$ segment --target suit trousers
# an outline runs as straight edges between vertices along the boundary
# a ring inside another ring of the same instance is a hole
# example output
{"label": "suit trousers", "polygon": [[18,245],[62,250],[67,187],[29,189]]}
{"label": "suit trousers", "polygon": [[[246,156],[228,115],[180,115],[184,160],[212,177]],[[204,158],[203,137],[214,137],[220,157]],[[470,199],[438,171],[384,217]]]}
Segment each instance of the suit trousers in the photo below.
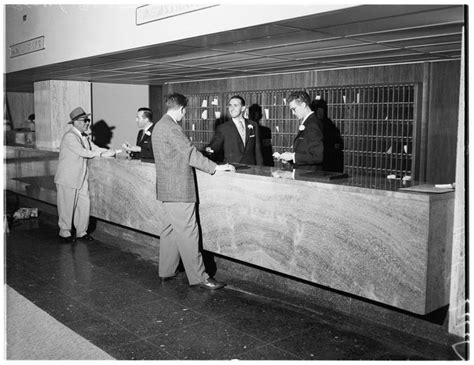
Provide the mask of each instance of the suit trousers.
{"label": "suit trousers", "polygon": [[164,277],[174,276],[181,256],[188,280],[190,285],[195,285],[206,280],[209,276],[205,271],[202,255],[199,249],[199,228],[196,219],[196,203],[192,202],[160,202],[163,214],[163,228],[160,237],[159,276]]}
{"label": "suit trousers", "polygon": [[56,184],[57,194],[57,206],[59,218],[58,224],[60,229],[59,235],[63,237],[67,237],[71,236],[71,228],[73,223],[76,230],[76,236],[81,237],[87,234],[87,229],[89,224],[90,206],[90,201],[88,188],[87,176],[80,189],[76,189],[64,186],[65,185]]}

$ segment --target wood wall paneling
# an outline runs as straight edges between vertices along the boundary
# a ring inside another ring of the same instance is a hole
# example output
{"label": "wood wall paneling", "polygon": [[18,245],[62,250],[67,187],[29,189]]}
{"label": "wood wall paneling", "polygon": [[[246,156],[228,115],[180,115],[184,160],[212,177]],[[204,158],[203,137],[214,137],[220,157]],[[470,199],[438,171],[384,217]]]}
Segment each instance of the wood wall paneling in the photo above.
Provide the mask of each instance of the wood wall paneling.
{"label": "wood wall paneling", "polygon": [[434,183],[444,183],[454,181],[454,174],[456,137],[456,120],[458,100],[459,61],[427,63],[363,67],[348,69],[311,71],[275,75],[240,77],[165,85],[163,89],[164,94],[175,91],[187,95],[221,93],[225,96],[230,92],[242,92],[256,90],[273,90],[360,85],[390,85],[408,83],[419,84],[421,97],[417,98],[417,123],[414,133],[416,140],[414,151],[414,165],[417,169],[414,179]]}
{"label": "wood wall paneling", "polygon": [[308,72],[303,72],[284,74],[236,78],[230,79],[227,91],[244,91],[259,90],[276,89],[299,88],[304,88],[311,85],[311,72],[307,71]]}
{"label": "wood wall paneling", "polygon": [[345,69],[322,71],[313,71],[313,82],[312,86],[320,86],[357,85],[373,85],[382,84],[405,83],[413,83],[422,82],[423,68],[423,64],[412,64],[408,65],[383,66],[375,67],[370,67]]}
{"label": "wood wall paneling", "polygon": [[459,62],[441,62],[431,64],[430,69],[429,102],[428,116],[429,120],[427,155],[427,173],[426,180],[433,183],[451,183],[455,181],[456,153],[459,96],[460,66]]}
{"label": "wood wall paneling", "polygon": [[158,121],[164,113],[163,103],[164,105],[163,96],[164,98],[163,91],[163,86],[161,85],[154,85],[149,87],[149,106],[153,113],[154,121]]}

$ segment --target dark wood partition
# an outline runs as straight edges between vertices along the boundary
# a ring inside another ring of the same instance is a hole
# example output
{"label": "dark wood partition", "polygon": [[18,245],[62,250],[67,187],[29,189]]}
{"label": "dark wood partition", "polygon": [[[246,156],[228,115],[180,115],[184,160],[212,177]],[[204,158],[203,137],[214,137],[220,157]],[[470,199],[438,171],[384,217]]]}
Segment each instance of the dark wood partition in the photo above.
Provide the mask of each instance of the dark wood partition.
{"label": "dark wood partition", "polygon": [[277,75],[234,78],[164,85],[164,92],[181,92],[189,97],[190,103],[183,127],[197,147],[203,149],[211,139],[217,124],[225,120],[227,113],[226,105],[230,95],[241,94],[249,105],[256,103],[262,106],[263,112],[261,124],[271,129],[271,142],[274,151],[283,152],[291,149],[298,122],[291,115],[285,99],[292,90],[307,90],[313,98],[320,96],[328,102],[329,116],[341,130],[345,145],[345,170],[349,173],[360,177],[366,185],[368,178],[394,175],[399,179],[409,176],[413,180],[435,183],[454,182],[455,155],[459,85],[459,61],[432,63],[425,63],[320,71],[311,71]]}

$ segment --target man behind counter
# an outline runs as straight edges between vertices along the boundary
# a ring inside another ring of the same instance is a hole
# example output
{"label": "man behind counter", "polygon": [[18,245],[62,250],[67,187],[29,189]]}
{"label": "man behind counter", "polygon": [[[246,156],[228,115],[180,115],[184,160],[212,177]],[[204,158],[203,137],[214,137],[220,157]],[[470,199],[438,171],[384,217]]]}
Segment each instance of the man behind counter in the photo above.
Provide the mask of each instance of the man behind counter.
{"label": "man behind counter", "polygon": [[151,138],[152,132],[154,127],[153,118],[153,114],[151,109],[144,107],[140,107],[137,112],[136,120],[139,130],[137,137],[136,145],[134,146],[130,145],[127,141],[122,146],[132,159],[145,159],[152,160],[154,159]]}
{"label": "man behind counter", "polygon": [[214,136],[210,143],[206,148],[205,151],[210,154],[217,152],[224,151],[224,163],[236,163],[252,165],[263,165],[263,159],[260,145],[259,128],[257,123],[253,121],[244,118],[244,113],[246,108],[244,99],[238,95],[234,95],[229,99],[228,108],[232,120],[226,122],[218,126]]}
{"label": "man behind counter", "polygon": [[290,94],[288,98],[289,106],[292,113],[299,121],[299,127],[293,145],[293,152],[285,152],[280,155],[280,158],[293,163],[293,167],[296,169],[311,171],[317,171],[322,170],[324,153],[323,134],[323,127],[322,120],[318,118],[310,108],[311,103],[309,95],[304,91],[295,91]]}

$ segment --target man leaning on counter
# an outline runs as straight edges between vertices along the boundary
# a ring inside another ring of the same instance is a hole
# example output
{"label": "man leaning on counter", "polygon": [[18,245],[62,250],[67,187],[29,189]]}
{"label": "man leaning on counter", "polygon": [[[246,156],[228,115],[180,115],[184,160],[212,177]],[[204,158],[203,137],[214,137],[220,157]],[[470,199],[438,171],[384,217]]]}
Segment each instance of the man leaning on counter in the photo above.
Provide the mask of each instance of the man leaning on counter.
{"label": "man leaning on counter", "polygon": [[157,198],[162,209],[163,228],[160,234],[159,274],[163,282],[171,280],[176,276],[180,258],[182,259],[186,274],[190,285],[212,290],[219,289],[226,285],[218,281],[208,275],[205,270],[202,255],[199,249],[199,232],[196,214],[197,193],[194,168],[198,169],[209,174],[214,174],[218,171],[230,171],[235,172],[235,168],[230,164],[219,165],[204,156],[190,141],[179,124],[186,114],[187,99],[183,94],[173,93],[166,98],[167,113],[157,122],[152,135],[152,142],[155,147],[154,152],[156,172],[156,184]]}

